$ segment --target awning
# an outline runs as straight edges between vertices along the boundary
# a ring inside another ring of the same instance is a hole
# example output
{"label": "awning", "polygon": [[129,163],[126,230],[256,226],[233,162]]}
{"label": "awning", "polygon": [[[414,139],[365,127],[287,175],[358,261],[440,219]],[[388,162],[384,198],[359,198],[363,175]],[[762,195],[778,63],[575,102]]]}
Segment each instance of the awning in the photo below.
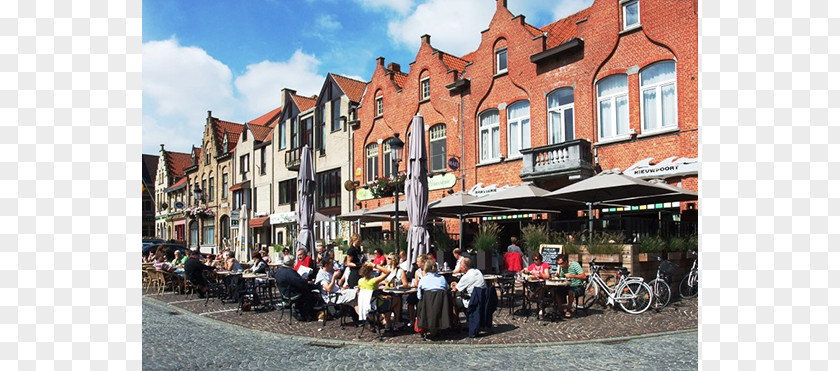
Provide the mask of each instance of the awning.
{"label": "awning", "polygon": [[258,218],[254,218],[249,221],[249,226],[252,228],[259,228],[264,227],[267,223],[269,219],[269,217],[262,217]]}
{"label": "awning", "polygon": [[183,177],[170,187],[166,189],[165,190],[166,193],[178,190],[183,188],[186,186],[187,178]]}
{"label": "awning", "polygon": [[249,187],[250,185],[250,181],[244,181],[246,182],[239,183],[232,186],[231,186],[229,190],[232,191],[240,190],[244,188],[245,187]]}

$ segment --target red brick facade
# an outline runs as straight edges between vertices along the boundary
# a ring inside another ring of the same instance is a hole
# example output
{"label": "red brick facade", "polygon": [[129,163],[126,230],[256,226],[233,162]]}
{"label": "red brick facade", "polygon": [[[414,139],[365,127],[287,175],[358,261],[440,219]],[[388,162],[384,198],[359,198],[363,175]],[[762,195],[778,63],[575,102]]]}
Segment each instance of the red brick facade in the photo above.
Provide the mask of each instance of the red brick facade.
{"label": "red brick facade", "polygon": [[[514,185],[521,183],[522,157],[508,158],[507,106],[526,99],[530,104],[530,148],[549,145],[547,95],[559,88],[570,87],[574,92],[574,139],[584,139],[592,143],[592,157],[602,169],[626,168],[644,158],[653,157],[655,163],[672,156],[697,158],[698,89],[697,0],[639,0],[640,27],[622,32],[622,3],[616,0],[597,0],[588,8],[539,29],[525,22],[525,17],[513,15],[506,7],[506,0],[497,0],[497,9],[477,49],[459,59],[434,49],[426,35],[407,75],[396,66],[386,67],[383,58],[377,59],[377,66],[358,112],[360,123],[354,134],[354,168],[363,170],[355,179],[365,184],[366,164],[365,146],[380,139],[387,140],[397,131],[405,141],[411,117],[418,113],[424,117],[427,128],[439,123],[447,124],[447,157],[461,157],[461,119],[464,127],[463,157],[460,162],[466,173],[466,189],[480,182],[485,184]],[[676,61],[677,129],[647,136],[642,130],[639,71],[652,64],[664,60]],[[597,81],[614,74],[626,74],[630,132],[636,132],[621,140],[599,144]],[[489,109],[499,109],[499,152],[503,158],[479,164],[479,115]],[[551,50],[577,38],[583,46],[569,49],[534,63],[531,57]],[[507,72],[496,74],[496,51],[506,47],[508,63]],[[697,191],[697,179],[696,175],[666,180],[670,183],[682,182],[683,187]],[[421,102],[420,79],[430,76],[431,99]],[[362,206],[371,209],[394,201],[389,199],[362,201]],[[545,188],[554,189],[569,183],[568,179],[541,182]],[[377,118],[375,98],[383,96],[383,114]],[[445,192],[432,191],[429,200],[441,198]],[[446,59],[455,65],[469,61],[463,69],[445,64]],[[379,175],[382,175],[382,147],[380,143]],[[458,81],[469,85],[458,90]]]}

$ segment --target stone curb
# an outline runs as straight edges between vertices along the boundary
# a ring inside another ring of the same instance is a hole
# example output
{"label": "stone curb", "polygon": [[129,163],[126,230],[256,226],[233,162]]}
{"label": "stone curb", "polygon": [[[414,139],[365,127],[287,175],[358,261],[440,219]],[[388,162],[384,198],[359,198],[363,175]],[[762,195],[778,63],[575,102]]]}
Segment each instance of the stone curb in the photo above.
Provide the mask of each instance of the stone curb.
{"label": "stone curb", "polygon": [[[228,323],[223,321],[217,321],[152,298],[144,296],[142,299],[144,304],[152,305],[168,312],[176,311],[197,321],[229,328],[239,331],[255,332],[269,338],[283,338],[306,343],[316,343],[341,346],[348,345],[386,347],[397,347],[404,348],[406,344],[377,343],[369,341],[357,341],[315,338],[297,335],[268,332],[263,330],[253,329]],[[437,343],[411,344],[414,346],[434,348],[452,346],[468,346],[474,349],[508,347],[538,347],[617,342],[623,342],[631,340],[696,332],[699,330],[695,328],[637,335],[583,340],[575,340],[555,342],[535,343],[484,344],[459,344]]]}

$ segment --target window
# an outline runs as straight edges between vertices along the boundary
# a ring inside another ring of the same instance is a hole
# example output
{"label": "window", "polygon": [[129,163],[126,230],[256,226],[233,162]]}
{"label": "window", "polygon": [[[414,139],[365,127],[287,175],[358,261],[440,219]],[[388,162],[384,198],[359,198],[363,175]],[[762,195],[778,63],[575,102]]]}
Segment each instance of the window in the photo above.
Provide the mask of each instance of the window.
{"label": "window", "polygon": [[376,116],[381,116],[383,113],[383,97],[381,96],[377,97],[376,96],[375,102],[376,112]]}
{"label": "window", "polygon": [[206,184],[206,180],[202,175],[201,185],[201,189],[204,193],[202,196],[202,197],[205,201],[208,197],[208,189]]}
{"label": "window", "polygon": [[202,243],[205,245],[212,245],[216,243],[214,243],[215,221],[213,217],[207,219],[203,219],[202,226]]}
{"label": "window", "polygon": [[230,220],[228,216],[227,215],[223,215],[220,219],[220,236],[222,239],[226,239],[230,238]]}
{"label": "window", "polygon": [[445,124],[438,124],[430,128],[430,169],[432,172],[441,171],[445,171],[446,165],[446,128]]}
{"label": "window", "polygon": [[335,131],[341,130],[341,118],[340,120],[341,112],[340,108],[341,106],[341,102],[340,98],[332,101],[331,104],[331,122],[332,126],[330,130]]}
{"label": "window", "polygon": [[315,141],[313,149],[317,150],[321,149],[324,141],[325,123],[325,110],[320,106],[316,108],[315,139]]}
{"label": "window", "polygon": [[329,208],[340,207],[341,203],[341,192],[342,188],[341,183],[341,173],[339,168],[338,169],[317,174],[317,207],[319,210]]}
{"label": "window", "polygon": [[215,193],[214,178],[211,173],[209,180],[209,186],[208,197],[208,201],[214,201]]}
{"label": "window", "polygon": [[499,115],[498,110],[494,109],[486,111],[479,115],[480,131],[479,139],[480,141],[480,161],[484,162],[501,157],[499,147],[500,143],[499,134]]}
{"label": "window", "polygon": [[574,139],[574,92],[572,88],[560,88],[549,94],[547,98],[548,104],[548,116],[549,128],[548,132],[549,138],[549,144],[553,144],[560,143]]}
{"label": "window", "polygon": [[227,199],[228,187],[228,175],[227,173],[223,173],[222,178],[222,190],[221,199]]}
{"label": "window", "polygon": [[604,78],[597,83],[599,134],[599,140],[612,138],[628,134],[629,129],[628,89],[627,80],[627,76],[623,74],[616,74]]}
{"label": "window", "polygon": [[429,99],[430,95],[430,79],[431,78],[427,77],[420,81],[421,91],[421,100],[424,100]]}
{"label": "window", "polygon": [[376,179],[378,175],[378,145],[375,143],[370,143],[366,148],[366,156],[367,162],[366,171],[366,181],[370,182]]}
{"label": "window", "polygon": [[391,137],[383,141],[383,175],[385,178],[389,178],[393,175],[393,171],[394,165],[392,160],[390,143]]}
{"label": "window", "polygon": [[286,121],[282,119],[279,125],[279,149],[285,149],[286,147]]}
{"label": "window", "polygon": [[507,107],[508,123],[508,158],[521,157],[520,149],[530,148],[531,144],[530,123],[530,105],[528,101],[518,101]]}
{"label": "window", "polygon": [[240,210],[244,202],[242,190],[238,190],[233,192],[233,201],[234,209],[239,210]]}
{"label": "window", "polygon": [[640,25],[639,10],[639,6],[638,1],[628,1],[622,4],[623,12],[623,29],[628,29],[632,27]]}
{"label": "window", "polygon": [[290,136],[291,140],[291,149],[295,149],[299,147],[299,140],[298,129],[299,121],[297,117],[295,117],[292,121],[291,128],[291,132]]}
{"label": "window", "polygon": [[312,116],[302,119],[301,132],[303,137],[301,141],[301,147],[308,144],[311,150],[313,144],[312,142],[313,136],[312,134],[314,117]]}
{"label": "window", "polygon": [[289,204],[296,202],[297,198],[297,179],[289,179],[291,180],[282,181],[278,183],[278,195],[279,205]]}
{"label": "window", "polygon": [[645,68],[640,71],[642,132],[651,131],[677,126],[676,83],[675,61],[660,61]]}
{"label": "window", "polygon": [[266,175],[266,149],[267,148],[263,147],[260,150],[260,171],[261,175]]}
{"label": "window", "polygon": [[209,165],[210,163],[210,154],[209,147],[208,147],[204,149],[205,155],[205,165]]}
{"label": "window", "polygon": [[240,172],[242,181],[244,181],[248,180],[249,162],[249,155],[247,154],[240,157]]}
{"label": "window", "polygon": [[507,72],[508,67],[507,58],[507,48],[501,49],[496,51],[496,73],[498,74],[502,73]]}

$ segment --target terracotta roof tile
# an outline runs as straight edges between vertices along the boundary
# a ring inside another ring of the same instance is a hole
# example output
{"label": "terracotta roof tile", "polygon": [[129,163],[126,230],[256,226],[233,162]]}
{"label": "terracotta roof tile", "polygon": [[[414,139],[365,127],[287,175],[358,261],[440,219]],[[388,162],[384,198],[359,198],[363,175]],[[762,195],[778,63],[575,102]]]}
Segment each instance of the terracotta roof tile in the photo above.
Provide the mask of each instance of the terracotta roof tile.
{"label": "terracotta roof tile", "polygon": [[463,72],[465,68],[469,61],[441,51],[439,51],[442,55],[442,59],[444,63],[448,68],[458,71],[459,76]]}
{"label": "terracotta roof tile", "polygon": [[589,7],[576,13],[552,23],[541,28],[541,30],[548,33],[548,37],[546,43],[546,49],[549,49],[559,45],[577,36],[577,22],[588,17],[589,11]]}
{"label": "terracotta roof tile", "polygon": [[166,164],[170,179],[176,179],[180,177],[184,176],[184,169],[192,165],[192,160],[190,154],[186,153],[173,152],[169,151],[165,151],[164,153]]}
{"label": "terracotta roof tile", "polygon": [[265,139],[272,130],[272,128],[266,126],[254,125],[248,125],[250,130],[255,141],[265,141]]}
{"label": "terracotta roof tile", "polygon": [[403,88],[405,84],[407,76],[407,74],[400,72],[393,71],[394,75],[394,81],[397,85],[399,88]]}
{"label": "terracotta roof tile", "polygon": [[244,128],[243,124],[234,123],[213,118],[213,125],[216,135],[215,137],[217,142],[216,147],[219,151],[223,150],[223,137],[226,131],[228,136],[229,152],[234,152],[236,146],[239,138]]}
{"label": "terracotta roof tile", "polygon": [[180,179],[171,186],[166,189],[167,193],[168,192],[174,188],[183,185],[185,185],[187,181],[187,177],[181,177]]}
{"label": "terracotta roof tile", "polygon": [[354,102],[360,102],[365,90],[368,83],[356,80],[343,76],[331,73],[334,79],[341,89],[350,100]]}
{"label": "terracotta roof tile", "polygon": [[283,107],[281,106],[259,117],[249,121],[249,123],[263,126],[272,125],[276,125],[275,119],[281,112]]}
{"label": "terracotta roof tile", "polygon": [[291,96],[301,112],[305,111],[314,107],[317,100],[317,96],[310,97],[306,97],[295,94]]}

